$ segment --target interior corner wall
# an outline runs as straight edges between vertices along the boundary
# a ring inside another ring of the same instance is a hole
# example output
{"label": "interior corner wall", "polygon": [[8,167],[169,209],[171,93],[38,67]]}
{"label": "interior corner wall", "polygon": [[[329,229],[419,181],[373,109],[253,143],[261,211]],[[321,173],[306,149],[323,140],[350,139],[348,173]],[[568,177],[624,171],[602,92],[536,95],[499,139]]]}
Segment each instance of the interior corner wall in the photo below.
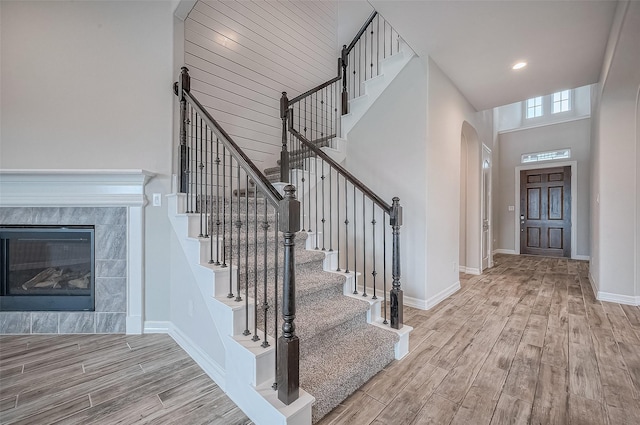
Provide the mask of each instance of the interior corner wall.
{"label": "interior corner wall", "polygon": [[[571,160],[577,161],[577,193],[572,187],[572,194],[577,197],[577,223],[572,223],[572,231],[577,232],[577,246],[572,248],[572,252],[580,256],[590,256],[591,164],[591,134],[591,127],[590,118],[579,120],[507,132],[499,134],[500,156],[499,168],[501,177],[498,189],[496,207],[499,212],[499,232],[500,238],[496,248],[511,251],[519,251],[515,245],[515,232],[520,230],[516,228],[515,220],[520,211],[509,211],[509,206],[516,206],[515,168],[521,165],[521,154],[565,148],[571,148]],[[554,167],[553,161],[541,165]]]}
{"label": "interior corner wall", "polygon": [[[0,74],[0,108],[2,112],[0,127],[0,167],[4,169],[145,169],[157,174],[147,185],[146,193],[169,193],[172,168],[172,143],[173,7],[171,2],[127,1],[4,1],[0,2],[1,14],[0,32],[2,59]],[[145,320],[167,320],[169,301],[168,221],[165,207],[146,206],[145,214]]]}
{"label": "interior corner wall", "polygon": [[[426,169],[426,267],[427,271],[426,294],[428,304],[432,305],[440,299],[443,294],[450,293],[459,283],[458,265],[459,251],[459,222],[461,133],[463,124],[466,120],[478,133],[480,152],[482,144],[492,145],[491,138],[493,121],[491,113],[479,114],[464,97],[432,59],[424,58],[425,66],[428,70],[427,92],[428,96],[426,161],[424,165]],[[479,239],[481,222],[479,218],[472,229],[467,223],[467,234],[477,234]],[[479,172],[475,179],[479,189],[481,184]],[[467,182],[474,182],[474,178],[468,177]],[[478,157],[478,168],[481,159]]]}
{"label": "interior corner wall", "polygon": [[596,153],[593,194],[598,215],[594,215],[594,250],[591,270],[593,282],[598,292],[598,298],[636,305],[640,303],[637,280],[638,258],[638,248],[637,231],[631,231],[632,226],[636,225],[639,190],[637,176],[638,164],[637,99],[640,83],[640,57],[637,50],[637,41],[640,37],[640,2],[619,2],[599,86],[599,100],[594,128],[596,132],[591,142]]}
{"label": "interior corner wall", "polygon": [[426,248],[425,244],[426,232],[425,222],[426,196],[425,184],[426,180],[426,123],[425,118],[427,114],[426,69],[419,58],[415,57],[409,62],[348,134],[347,151],[345,167],[389,203],[394,196],[399,196],[403,211],[403,223],[400,231],[401,269],[401,281],[407,305],[425,308],[426,292]]}

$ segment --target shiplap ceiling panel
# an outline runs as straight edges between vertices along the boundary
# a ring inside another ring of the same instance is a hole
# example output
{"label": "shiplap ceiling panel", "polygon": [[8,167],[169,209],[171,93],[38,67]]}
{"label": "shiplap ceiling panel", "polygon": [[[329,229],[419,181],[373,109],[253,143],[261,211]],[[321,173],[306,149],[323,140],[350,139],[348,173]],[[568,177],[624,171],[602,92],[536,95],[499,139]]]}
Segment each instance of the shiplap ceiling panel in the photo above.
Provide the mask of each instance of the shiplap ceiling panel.
{"label": "shiplap ceiling panel", "polygon": [[185,62],[192,75],[192,91],[203,105],[234,139],[261,168],[275,165],[281,146],[280,96],[285,90],[291,98],[337,76],[337,8],[335,2],[321,1],[298,2],[274,1],[198,1],[185,21]]}

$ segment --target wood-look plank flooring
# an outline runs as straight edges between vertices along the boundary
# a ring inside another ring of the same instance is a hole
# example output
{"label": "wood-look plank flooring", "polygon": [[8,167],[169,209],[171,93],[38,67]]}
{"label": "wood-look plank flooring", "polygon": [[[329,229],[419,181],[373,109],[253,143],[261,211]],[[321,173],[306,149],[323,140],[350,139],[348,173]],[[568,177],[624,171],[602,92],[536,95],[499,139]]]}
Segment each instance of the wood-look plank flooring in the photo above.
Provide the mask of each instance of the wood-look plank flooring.
{"label": "wood-look plank flooring", "polygon": [[640,308],[597,301],[588,280],[588,263],[563,259],[523,256],[497,255],[494,267],[481,276],[461,275],[461,290],[431,310],[425,311],[405,307],[405,323],[414,327],[410,340],[410,353],[402,360],[393,362],[323,419],[318,425],[358,424],[363,425],[413,424],[462,425],[505,424],[640,425]]}
{"label": "wood-look plank flooring", "polygon": [[0,336],[0,424],[181,424],[185,425],[206,424],[251,424],[248,418],[169,336],[156,334],[136,336],[114,335],[46,335]]}

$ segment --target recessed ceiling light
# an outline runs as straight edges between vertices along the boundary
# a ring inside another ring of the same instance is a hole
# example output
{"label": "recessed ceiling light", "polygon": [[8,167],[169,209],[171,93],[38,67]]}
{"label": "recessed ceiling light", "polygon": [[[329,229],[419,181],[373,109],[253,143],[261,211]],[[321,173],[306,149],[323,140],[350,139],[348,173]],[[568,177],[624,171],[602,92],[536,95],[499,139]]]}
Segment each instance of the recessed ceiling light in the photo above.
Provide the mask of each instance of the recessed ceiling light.
{"label": "recessed ceiling light", "polygon": [[527,62],[519,62],[514,65],[513,65],[512,69],[514,70],[518,70],[523,68],[527,66]]}

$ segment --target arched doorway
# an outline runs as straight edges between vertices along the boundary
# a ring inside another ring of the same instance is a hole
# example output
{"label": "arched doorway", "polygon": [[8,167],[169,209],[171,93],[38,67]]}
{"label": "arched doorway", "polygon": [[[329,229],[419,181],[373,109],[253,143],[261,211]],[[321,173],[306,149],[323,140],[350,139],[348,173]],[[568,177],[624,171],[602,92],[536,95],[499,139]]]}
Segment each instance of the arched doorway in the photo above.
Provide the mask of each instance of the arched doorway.
{"label": "arched doorway", "polygon": [[459,257],[460,271],[472,274],[480,274],[483,269],[491,265],[491,256],[490,249],[491,243],[490,210],[491,164],[490,151],[481,144],[477,132],[466,120],[462,126],[461,132],[460,179],[460,194]]}

